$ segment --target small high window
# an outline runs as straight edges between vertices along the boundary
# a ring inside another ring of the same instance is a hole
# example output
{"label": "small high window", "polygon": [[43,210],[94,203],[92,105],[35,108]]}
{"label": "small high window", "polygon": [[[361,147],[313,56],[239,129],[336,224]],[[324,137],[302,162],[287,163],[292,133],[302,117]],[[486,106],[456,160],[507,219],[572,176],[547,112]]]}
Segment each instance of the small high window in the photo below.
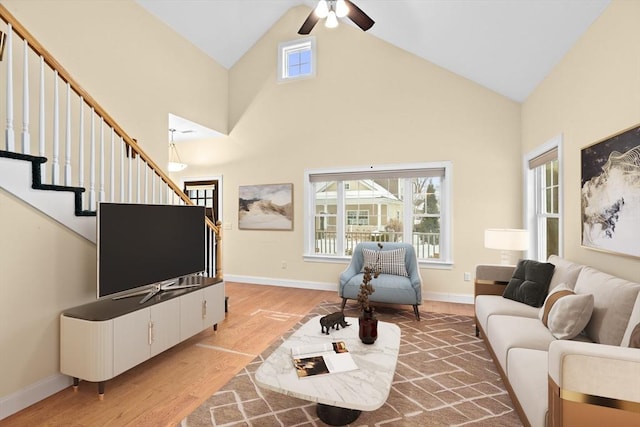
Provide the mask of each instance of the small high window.
{"label": "small high window", "polygon": [[284,81],[311,77],[315,76],[315,37],[307,38],[281,43],[279,44],[278,55],[278,81]]}

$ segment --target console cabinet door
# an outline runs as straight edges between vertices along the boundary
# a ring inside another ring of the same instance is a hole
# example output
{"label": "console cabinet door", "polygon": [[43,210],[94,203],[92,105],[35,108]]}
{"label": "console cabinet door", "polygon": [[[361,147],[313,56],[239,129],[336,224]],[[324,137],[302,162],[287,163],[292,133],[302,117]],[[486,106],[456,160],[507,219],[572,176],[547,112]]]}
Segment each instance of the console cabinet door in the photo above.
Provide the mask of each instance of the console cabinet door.
{"label": "console cabinet door", "polygon": [[224,320],[225,316],[225,289],[224,282],[222,282],[203,289],[205,309],[203,328],[207,328]]}
{"label": "console cabinet door", "polygon": [[113,345],[114,353],[114,376],[118,375],[146,360],[150,357],[150,308],[144,308],[113,319],[114,325]]}
{"label": "console cabinet door", "polygon": [[203,324],[203,309],[204,299],[202,290],[198,290],[187,294],[180,298],[180,337],[182,341],[200,332],[204,329]]}
{"label": "console cabinet door", "polygon": [[166,350],[180,342],[180,298],[175,298],[156,305],[151,306],[151,320],[152,324],[151,333],[151,356],[154,356]]}

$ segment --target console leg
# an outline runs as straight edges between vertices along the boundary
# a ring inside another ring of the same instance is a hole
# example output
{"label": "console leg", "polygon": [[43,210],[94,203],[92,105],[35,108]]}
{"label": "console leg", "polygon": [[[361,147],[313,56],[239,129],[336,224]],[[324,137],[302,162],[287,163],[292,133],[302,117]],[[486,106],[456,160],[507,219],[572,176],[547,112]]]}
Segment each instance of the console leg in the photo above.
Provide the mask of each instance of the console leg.
{"label": "console leg", "polygon": [[78,391],[79,382],[79,378],[75,377],[73,377],[73,391],[76,392]]}
{"label": "console leg", "polygon": [[218,327],[218,325],[216,324],[213,325],[213,330],[216,331],[217,331]]}
{"label": "console leg", "polygon": [[105,383],[106,382],[102,381],[98,383],[98,394],[99,400],[103,400],[104,399]]}

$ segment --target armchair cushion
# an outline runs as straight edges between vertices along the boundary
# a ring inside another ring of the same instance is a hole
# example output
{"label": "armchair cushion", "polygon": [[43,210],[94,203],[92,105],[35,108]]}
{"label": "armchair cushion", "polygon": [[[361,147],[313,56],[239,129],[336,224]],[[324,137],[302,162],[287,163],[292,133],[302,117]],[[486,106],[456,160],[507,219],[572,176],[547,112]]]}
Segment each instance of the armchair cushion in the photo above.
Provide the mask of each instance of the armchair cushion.
{"label": "armchair cushion", "polygon": [[408,277],[408,276],[405,266],[405,248],[400,248],[387,251],[370,250],[363,247],[362,252],[364,259],[364,261],[362,270],[363,272],[365,267],[376,268],[376,266],[380,268],[380,273],[396,275]]}

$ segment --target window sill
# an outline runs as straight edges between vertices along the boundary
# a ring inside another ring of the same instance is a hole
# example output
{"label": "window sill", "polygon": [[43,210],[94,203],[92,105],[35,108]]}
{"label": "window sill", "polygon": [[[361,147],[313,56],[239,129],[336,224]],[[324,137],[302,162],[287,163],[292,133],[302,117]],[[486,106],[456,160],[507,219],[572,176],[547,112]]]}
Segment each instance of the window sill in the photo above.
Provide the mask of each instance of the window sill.
{"label": "window sill", "polygon": [[[347,264],[351,261],[351,256],[340,256],[318,255],[304,255],[303,258],[305,262],[331,263],[340,264]],[[453,267],[453,261],[445,262],[447,261],[422,260],[418,260],[419,267],[421,268],[443,270],[451,270]]]}

